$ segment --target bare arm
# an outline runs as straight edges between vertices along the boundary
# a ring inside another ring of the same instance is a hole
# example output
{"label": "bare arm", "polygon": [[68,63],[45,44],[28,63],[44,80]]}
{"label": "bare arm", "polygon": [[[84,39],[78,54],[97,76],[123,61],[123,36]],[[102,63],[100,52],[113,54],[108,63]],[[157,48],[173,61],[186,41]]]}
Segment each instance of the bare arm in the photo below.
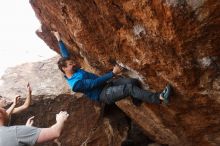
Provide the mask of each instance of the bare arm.
{"label": "bare arm", "polygon": [[37,141],[37,143],[41,143],[53,140],[59,137],[61,133],[61,130],[63,126],[62,124],[57,123],[52,126],[53,127],[47,128],[42,128],[38,138]]}
{"label": "bare arm", "polygon": [[13,109],[12,114],[18,113],[25,110],[30,106],[31,102],[31,95],[32,97],[31,93],[32,95],[32,90],[29,83],[28,83],[27,87],[28,91],[28,95],[23,105],[20,106]]}
{"label": "bare arm", "polygon": [[38,138],[37,141],[37,143],[47,142],[48,141],[53,140],[59,137],[64,126],[64,123],[67,119],[69,115],[68,113],[64,111],[65,112],[61,111],[60,113],[56,115],[56,121],[57,121],[54,125],[49,128],[42,128]]}
{"label": "bare arm", "polygon": [[10,116],[12,114],[15,107],[16,106],[20,96],[19,96],[15,97],[15,98],[12,105],[6,110],[7,115]]}

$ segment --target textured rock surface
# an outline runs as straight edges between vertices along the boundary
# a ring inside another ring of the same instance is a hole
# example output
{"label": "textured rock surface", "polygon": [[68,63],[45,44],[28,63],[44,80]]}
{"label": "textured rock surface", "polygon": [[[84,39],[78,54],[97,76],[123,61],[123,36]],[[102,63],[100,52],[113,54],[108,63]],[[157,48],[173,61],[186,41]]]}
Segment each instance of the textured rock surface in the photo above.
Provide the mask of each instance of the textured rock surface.
{"label": "textured rock surface", "polygon": [[38,96],[43,95],[48,98],[52,98],[62,94],[70,93],[70,92],[69,88],[64,79],[62,74],[59,70],[56,63],[59,57],[58,56],[51,59],[40,62],[23,64],[16,67],[8,68],[5,73],[1,78],[2,83],[0,86],[0,95],[4,97],[9,99],[13,99],[16,95],[21,95],[21,97],[25,97],[27,94],[26,90],[27,92],[26,86],[28,81],[33,89],[32,95],[34,96]]}
{"label": "textured rock surface", "polygon": [[142,127],[146,134],[161,143],[172,145],[198,145],[203,146],[219,145],[220,125],[220,72],[220,52],[219,48],[220,44],[220,1],[216,0],[130,0],[107,0],[103,1],[99,0],[92,0],[88,1],[84,0],[77,1],[65,0],[30,0],[31,4],[38,18],[42,24],[42,29],[36,33],[51,47],[58,52],[57,43],[50,33],[51,30],[56,30],[60,32],[63,40],[77,61],[84,67],[96,73],[103,73],[112,68],[112,62],[115,61],[128,69],[131,75],[139,78],[152,89],[159,91],[169,82],[174,87],[175,91],[171,104],[168,107],[143,104],[139,107],[135,107],[127,100],[117,103],[120,108]]}

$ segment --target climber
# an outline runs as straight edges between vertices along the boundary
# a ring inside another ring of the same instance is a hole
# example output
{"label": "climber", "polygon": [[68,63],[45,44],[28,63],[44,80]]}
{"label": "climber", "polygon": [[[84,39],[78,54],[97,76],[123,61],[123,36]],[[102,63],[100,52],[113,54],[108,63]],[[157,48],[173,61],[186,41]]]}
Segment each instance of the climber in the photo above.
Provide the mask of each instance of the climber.
{"label": "climber", "polygon": [[[16,114],[21,112],[25,110],[30,106],[31,102],[31,98],[32,90],[30,84],[28,83],[27,85],[28,95],[23,105],[22,105],[18,107],[16,107],[17,104],[20,97],[21,96],[16,96],[14,99],[12,104],[11,105],[6,111],[8,118],[9,120],[12,114]],[[5,99],[0,96],[0,107],[3,108],[7,106],[7,103]]]}
{"label": "climber", "polygon": [[26,125],[13,126],[9,126],[9,127],[4,126],[6,121],[8,117],[6,112],[5,109],[1,108],[0,109],[0,146],[18,146],[29,145],[33,145],[36,143],[41,143],[56,139],[57,138],[59,137],[63,128],[64,124],[64,123],[67,119],[69,115],[66,111],[62,111],[58,114],[56,116],[56,123],[50,127],[48,128],[42,128],[32,127],[33,121],[33,117],[29,118],[26,123]]}
{"label": "climber", "polygon": [[169,101],[171,90],[171,86],[167,85],[164,90],[160,93],[153,93],[146,90],[141,89],[139,85],[139,81],[137,79],[127,78],[121,78],[114,80],[110,80],[115,76],[122,73],[122,69],[119,65],[114,66],[113,71],[112,71],[101,76],[98,76],[92,73],[86,71],[78,67],[76,62],[73,62],[67,49],[62,41],[58,32],[52,32],[58,41],[62,58],[59,59],[58,64],[59,69],[64,73],[64,76],[71,89],[75,92],[80,92],[86,94],[90,99],[103,102],[107,104],[111,104],[128,96],[141,100],[145,102],[158,104],[162,101],[163,103],[167,104]]}

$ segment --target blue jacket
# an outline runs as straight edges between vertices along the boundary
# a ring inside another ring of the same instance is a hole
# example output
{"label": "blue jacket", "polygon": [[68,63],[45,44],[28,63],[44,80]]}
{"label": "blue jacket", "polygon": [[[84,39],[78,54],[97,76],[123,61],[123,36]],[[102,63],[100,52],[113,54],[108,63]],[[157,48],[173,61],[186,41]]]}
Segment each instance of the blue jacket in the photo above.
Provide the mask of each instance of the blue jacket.
{"label": "blue jacket", "polygon": [[[85,70],[81,69],[77,69],[74,73],[70,78],[68,78],[65,76],[64,76],[70,87],[74,92],[80,92],[85,94],[90,98],[93,100],[98,101],[101,92],[106,83],[106,81],[110,79],[114,76],[113,72],[111,72],[107,73],[102,76],[98,76],[92,73],[86,72]],[[61,52],[62,57],[69,57],[69,54],[67,49],[62,41],[59,41],[60,52]]]}

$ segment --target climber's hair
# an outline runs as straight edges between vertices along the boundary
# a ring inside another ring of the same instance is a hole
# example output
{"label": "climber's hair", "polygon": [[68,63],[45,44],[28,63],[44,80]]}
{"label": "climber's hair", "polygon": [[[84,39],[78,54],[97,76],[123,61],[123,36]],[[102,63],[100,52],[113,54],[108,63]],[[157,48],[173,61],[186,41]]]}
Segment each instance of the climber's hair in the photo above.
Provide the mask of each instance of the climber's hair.
{"label": "climber's hair", "polygon": [[0,108],[0,122],[1,120],[4,124],[7,123],[7,114],[5,110],[6,109]]}
{"label": "climber's hair", "polygon": [[66,67],[67,67],[67,63],[65,63],[69,60],[72,60],[70,59],[72,58],[68,57],[63,58],[65,57],[61,57],[58,61],[57,63],[60,70],[65,74],[64,70],[61,68]]}

